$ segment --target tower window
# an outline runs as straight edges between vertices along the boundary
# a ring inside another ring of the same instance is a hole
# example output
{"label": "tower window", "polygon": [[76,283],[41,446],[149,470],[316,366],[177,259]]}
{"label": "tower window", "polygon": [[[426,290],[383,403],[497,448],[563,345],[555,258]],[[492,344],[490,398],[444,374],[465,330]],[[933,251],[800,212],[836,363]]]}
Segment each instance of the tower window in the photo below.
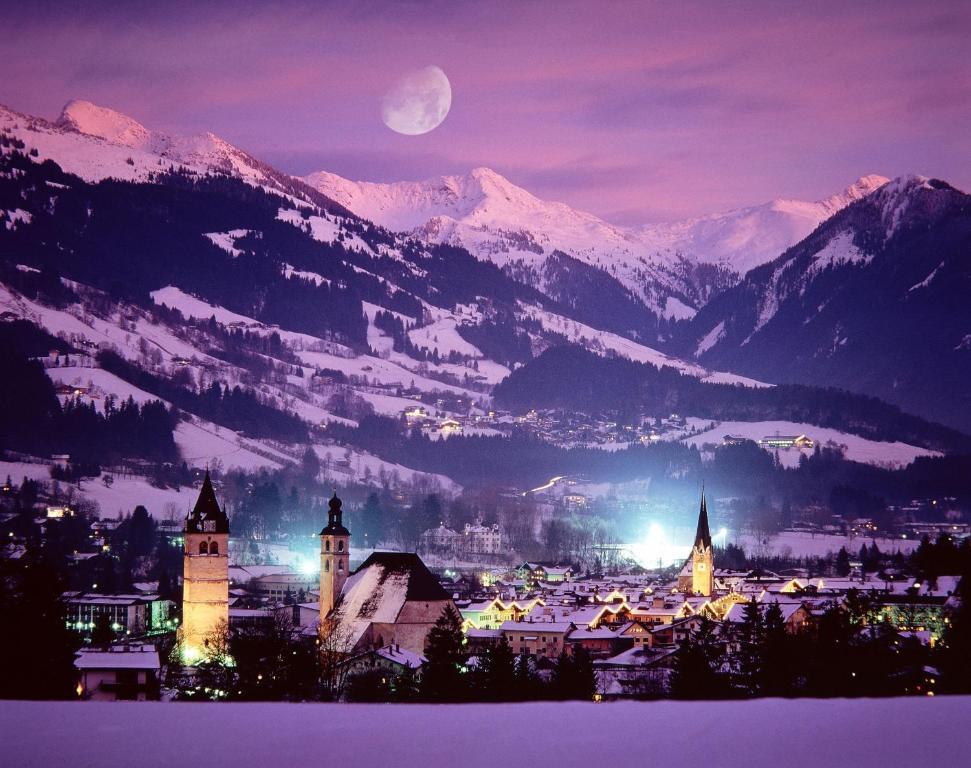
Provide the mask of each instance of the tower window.
{"label": "tower window", "polygon": [[330,553],[331,549],[331,543],[329,539],[325,540],[325,551]]}
{"label": "tower window", "polygon": [[204,541],[199,543],[199,554],[204,555],[208,554],[208,543]]}
{"label": "tower window", "polygon": [[339,552],[343,552],[344,550],[344,543],[341,539],[341,541],[338,541],[337,550]]}
{"label": "tower window", "polygon": [[343,573],[344,569],[343,559],[338,559],[338,571]]}
{"label": "tower window", "polygon": [[210,547],[209,551],[210,555],[219,555],[219,549],[218,542],[213,541],[210,543]]}
{"label": "tower window", "polygon": [[330,561],[325,559],[324,564],[324,571],[329,573],[330,569]]}

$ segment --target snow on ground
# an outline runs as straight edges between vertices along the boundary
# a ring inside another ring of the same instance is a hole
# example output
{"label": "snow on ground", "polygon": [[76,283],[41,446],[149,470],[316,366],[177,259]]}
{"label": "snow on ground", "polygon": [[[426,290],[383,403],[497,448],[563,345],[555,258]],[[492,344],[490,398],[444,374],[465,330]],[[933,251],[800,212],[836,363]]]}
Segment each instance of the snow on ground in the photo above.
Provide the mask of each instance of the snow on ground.
{"label": "snow on ground", "polygon": [[76,345],[82,341],[96,348],[112,347],[128,359],[136,359],[142,355],[141,344],[142,338],[152,348],[159,350],[165,359],[170,360],[175,357],[194,358],[219,363],[181,340],[163,326],[153,325],[140,316],[134,323],[134,332],[122,326],[123,321],[119,315],[115,315],[112,322],[90,314],[77,305],[62,310],[44,306],[10,290],[7,286],[0,285],[0,309],[11,312],[42,327],[55,336],[67,339]]}
{"label": "snow on ground", "polygon": [[[11,768],[46,768],[53,765],[130,766],[135,755],[141,768],[166,768],[184,763],[188,753],[193,764],[217,768],[318,765],[325,754],[327,765],[348,767],[404,766],[486,768],[511,765],[572,767],[604,764],[604,755],[616,753],[620,741],[632,739],[650,752],[650,766],[716,765],[720,768],[817,768],[822,765],[867,768],[965,764],[971,745],[971,696],[871,699],[769,699],[723,702],[679,702],[553,703],[444,705],[316,704],[182,704],[38,702],[7,701],[0,703],[0,731],[5,735],[4,759]],[[739,723],[777,724],[777,730],[756,736],[740,733]],[[529,723],[529,729],[509,726],[513,723]]]}
{"label": "snow on ground", "polygon": [[410,483],[416,480],[430,480],[438,484],[443,492],[450,493],[459,493],[462,487],[449,478],[443,475],[418,471],[396,463],[384,460],[372,454],[354,449],[329,445],[316,444],[312,447],[322,462],[321,475],[345,483],[350,478],[367,485],[380,486],[387,480],[394,478],[403,483]]}
{"label": "snow on ground", "polygon": [[[848,460],[883,466],[906,466],[919,456],[940,456],[937,452],[900,442],[884,442],[872,440],[833,429],[802,423],[783,421],[767,421],[749,422],[729,421],[717,423],[714,428],[684,440],[689,444],[701,447],[705,445],[720,445],[725,435],[739,436],[755,440],[774,435],[797,435],[804,434],[820,445],[834,444],[846,447],[845,455]],[[797,467],[802,452],[798,449],[778,450],[779,460],[787,467]]]}
{"label": "snow on ground", "polygon": [[465,340],[457,331],[457,320],[453,317],[441,317],[428,325],[409,331],[409,338],[414,345],[419,348],[425,348],[431,351],[437,351],[440,356],[446,357],[452,352],[471,357],[480,358],[484,355],[479,349]]}
{"label": "snow on ground", "polygon": [[4,461],[0,461],[0,480],[5,480],[8,476],[13,483],[19,485],[25,477],[32,480],[42,481],[46,482],[50,480],[50,464],[46,463],[10,462]]}
{"label": "snow on ground", "polygon": [[573,342],[599,354],[613,353],[633,361],[651,364],[657,367],[670,367],[678,370],[685,374],[715,383],[725,383],[742,384],[746,386],[773,386],[763,382],[729,373],[708,371],[699,365],[668,356],[664,353],[608,331],[602,331],[562,316],[528,305],[521,305],[522,311],[528,316],[541,322],[544,329],[564,335]]}
{"label": "snow on ground", "polygon": [[[155,519],[167,519],[174,510],[181,519],[196,501],[198,496],[198,490],[190,487],[160,489],[152,486],[144,477],[113,475],[114,479],[110,487],[106,486],[101,477],[82,481],[79,491],[81,495],[98,504],[101,518],[115,518],[119,513],[128,514],[138,505],[143,505]],[[69,484],[61,483],[62,490]]]}
{"label": "snow on ground", "polygon": [[189,466],[202,467],[216,459],[221,462],[224,470],[237,468],[250,471],[265,468],[275,469],[286,463],[285,459],[271,458],[264,454],[270,453],[261,447],[259,453],[249,449],[253,447],[250,441],[242,441],[234,431],[198,419],[191,421],[181,421],[175,429],[175,441],[184,459]]}
{"label": "snow on ground", "polygon": [[115,375],[100,368],[72,366],[66,367],[53,367],[45,369],[45,374],[56,383],[89,388],[88,393],[81,398],[86,402],[93,402],[99,411],[103,411],[106,396],[115,395],[119,403],[131,397],[139,404],[149,401],[162,399],[143,390],[137,388]]}
{"label": "snow on ground", "polygon": [[150,293],[151,297],[156,304],[179,310],[185,317],[206,320],[214,316],[216,321],[223,324],[240,323],[251,326],[261,326],[259,322],[254,319],[236,313],[217,305],[213,305],[188,294],[175,286],[168,286]]}
{"label": "snow on ground", "polygon": [[837,552],[843,546],[851,553],[857,553],[863,544],[869,546],[875,542],[881,552],[890,553],[897,551],[907,554],[915,550],[920,542],[915,539],[891,539],[882,537],[846,536],[795,531],[783,531],[764,539],[752,534],[728,535],[728,539],[742,548],[750,555],[789,555],[797,557],[820,557]]}

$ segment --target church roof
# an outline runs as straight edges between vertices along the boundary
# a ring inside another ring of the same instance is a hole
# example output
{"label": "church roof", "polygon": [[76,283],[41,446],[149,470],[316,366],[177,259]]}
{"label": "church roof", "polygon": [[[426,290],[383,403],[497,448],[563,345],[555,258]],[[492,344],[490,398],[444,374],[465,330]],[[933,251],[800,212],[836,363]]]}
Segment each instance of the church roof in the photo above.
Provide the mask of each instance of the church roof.
{"label": "church roof", "polygon": [[697,548],[711,548],[712,544],[709,526],[708,515],[704,491],[702,491],[702,495],[698,523],[694,546]]}
{"label": "church roof", "polygon": [[[229,523],[228,518],[224,510],[220,509],[210,477],[207,470],[198,498],[194,507],[187,517],[185,531],[190,532],[229,533]],[[206,523],[214,523],[214,525],[206,525]]]}
{"label": "church roof", "polygon": [[375,552],[346,580],[333,614],[341,631],[345,633],[351,647],[355,647],[372,623],[395,623],[404,605],[410,601],[432,602],[449,600],[449,596],[417,555],[413,553]]}

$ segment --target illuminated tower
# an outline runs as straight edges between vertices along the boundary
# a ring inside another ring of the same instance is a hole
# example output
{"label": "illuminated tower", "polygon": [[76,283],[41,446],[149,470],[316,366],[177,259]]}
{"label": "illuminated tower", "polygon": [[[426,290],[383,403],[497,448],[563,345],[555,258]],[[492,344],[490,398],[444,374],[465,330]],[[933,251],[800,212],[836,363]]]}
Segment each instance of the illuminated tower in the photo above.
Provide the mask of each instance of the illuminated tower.
{"label": "illuminated tower", "polygon": [[184,532],[183,597],[183,616],[180,636],[183,658],[190,662],[208,654],[207,641],[213,640],[216,633],[225,632],[228,627],[228,552],[229,524],[225,511],[219,507],[208,471],[207,470],[197,502],[186,520]]}
{"label": "illuminated tower", "polygon": [[319,601],[321,622],[326,618],[339,598],[345,581],[348,575],[349,559],[349,544],[350,532],[342,525],[342,503],[335,493],[329,503],[328,523],[321,532],[320,594]]}
{"label": "illuminated tower", "polygon": [[691,592],[705,596],[710,596],[714,588],[714,575],[712,542],[709,527],[707,508],[704,490],[702,490],[701,504],[696,535],[691,554]]}

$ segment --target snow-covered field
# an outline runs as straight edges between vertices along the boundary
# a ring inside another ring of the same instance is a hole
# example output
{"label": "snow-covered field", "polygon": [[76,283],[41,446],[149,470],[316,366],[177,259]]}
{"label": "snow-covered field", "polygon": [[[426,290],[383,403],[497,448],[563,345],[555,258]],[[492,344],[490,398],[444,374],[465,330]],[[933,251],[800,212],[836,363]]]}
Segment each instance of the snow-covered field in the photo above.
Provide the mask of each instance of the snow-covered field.
{"label": "snow-covered field", "polygon": [[[715,423],[714,428],[685,439],[686,443],[700,447],[707,445],[720,445],[725,435],[740,436],[755,440],[774,435],[806,435],[822,446],[832,443],[839,446],[845,446],[845,457],[849,460],[877,465],[898,467],[910,464],[919,456],[937,456],[938,452],[900,442],[884,442],[872,440],[837,430],[808,424],[785,421],[766,421],[750,422],[729,421]],[[801,451],[797,449],[779,450],[779,458],[783,465],[789,467],[798,466]]]}
{"label": "snow-covered field", "polygon": [[405,768],[532,766],[571,768],[605,763],[605,755],[621,753],[647,766],[716,766],[720,768],[816,768],[834,766],[881,768],[966,764],[971,744],[971,696],[897,699],[765,700],[725,702],[543,703],[480,705],[203,704],[88,703],[7,701],[0,704],[0,731],[4,736],[3,763],[11,768],[47,767],[58,765],[166,767],[187,764],[223,768],[324,765],[345,768],[398,766]]}
{"label": "snow-covered field", "polygon": [[821,556],[837,552],[841,547],[845,547],[849,553],[857,553],[862,545],[870,546],[874,542],[882,553],[891,553],[898,551],[906,554],[915,550],[920,542],[915,539],[889,539],[881,537],[853,536],[845,536],[825,534],[815,534],[798,531],[784,531],[762,540],[751,534],[728,535],[728,540],[739,545],[750,555],[790,555],[798,557]]}

